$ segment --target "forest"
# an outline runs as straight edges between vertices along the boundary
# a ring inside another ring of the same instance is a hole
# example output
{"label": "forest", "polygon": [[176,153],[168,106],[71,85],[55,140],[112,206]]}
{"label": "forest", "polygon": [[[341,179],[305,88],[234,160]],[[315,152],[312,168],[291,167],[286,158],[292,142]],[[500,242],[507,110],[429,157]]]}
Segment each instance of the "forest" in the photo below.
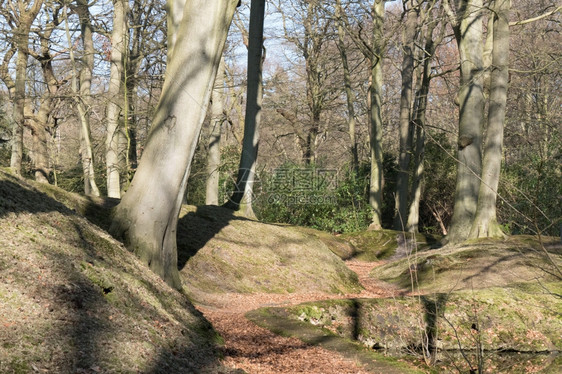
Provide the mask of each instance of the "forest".
{"label": "forest", "polygon": [[[313,290],[374,298],[432,294],[431,301],[405,302],[404,309],[426,313],[422,343],[405,344],[411,331],[399,333],[398,343],[381,343],[368,321],[380,301],[333,305],[327,302],[280,311],[329,329],[343,315],[361,317],[354,330],[343,322],[336,333],[371,347],[406,347],[417,354],[421,371],[435,366],[437,349],[461,349],[463,369],[451,364],[457,371],[486,372],[483,350],[520,350],[481,336],[465,338],[455,329],[467,322],[455,314],[438,323],[455,344],[441,343],[435,321],[452,301],[471,309],[468,292],[479,279],[474,303],[498,297],[483,294],[499,286],[502,304],[512,296],[501,293],[514,284],[528,282],[555,298],[535,301],[555,308],[559,304],[562,250],[562,188],[561,5],[552,0],[73,0],[0,0],[0,191],[0,218],[8,233],[22,210],[37,213],[69,210],[86,218],[137,258],[168,285],[201,305],[216,305],[204,293],[217,290],[236,293],[299,293],[306,276],[295,286],[275,269],[266,280],[255,274],[251,285],[235,286],[255,270],[244,267],[259,262],[263,247],[284,251],[281,262],[306,255],[306,247],[324,246],[338,259],[326,260],[329,270],[308,286]],[[549,324],[536,329],[548,342],[521,351],[550,352],[562,342],[544,332],[561,324],[560,314],[544,315]],[[79,273],[101,288],[102,298],[114,292],[102,276],[92,277],[93,262],[84,259]],[[275,332],[275,310],[248,319]],[[40,200],[31,190],[46,194],[56,208],[28,207],[28,201]],[[459,295],[444,287],[455,279],[457,270],[471,273],[459,283]],[[399,295],[389,287],[371,288],[373,279],[410,289]],[[20,362],[5,364],[10,353],[0,350],[0,369],[12,371]],[[208,310],[203,314],[223,336],[219,318]],[[342,284],[319,287],[331,270]],[[231,250],[219,261],[204,250]],[[231,362],[212,363],[208,372],[221,372]],[[208,278],[213,271],[223,272],[224,284]],[[467,358],[462,347],[473,344],[476,357]],[[93,355],[85,365],[93,372],[99,363]],[[490,322],[495,327],[509,325],[509,319]],[[241,256],[255,246],[256,258]],[[325,255],[310,251],[311,263]],[[128,370],[102,365],[104,372]],[[289,244],[305,242],[301,253]],[[17,245],[5,244],[6,258]],[[159,372],[141,365],[136,372]],[[77,355],[71,371],[84,362]],[[370,264],[366,274],[357,260]],[[241,275],[227,282],[229,272]],[[233,262],[227,271],[220,261]],[[472,333],[481,329],[471,321]],[[294,264],[297,275],[304,264]],[[502,264],[493,276],[490,268]],[[91,240],[79,233],[80,242]]]}

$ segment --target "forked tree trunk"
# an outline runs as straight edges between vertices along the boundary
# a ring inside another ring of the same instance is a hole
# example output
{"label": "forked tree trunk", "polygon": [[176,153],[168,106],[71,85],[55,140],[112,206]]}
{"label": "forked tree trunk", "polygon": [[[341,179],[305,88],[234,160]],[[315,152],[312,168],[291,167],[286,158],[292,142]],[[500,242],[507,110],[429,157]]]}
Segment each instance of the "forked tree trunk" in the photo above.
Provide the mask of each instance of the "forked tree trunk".
{"label": "forked tree trunk", "polygon": [[510,0],[495,0],[493,12],[493,42],[490,91],[490,99],[483,161],[482,180],[480,186],[477,211],[470,234],[471,238],[484,237],[500,237],[504,235],[496,219],[496,212],[497,190],[499,182],[502,155],[503,133],[507,96],[508,82],[509,44],[510,37],[509,22]]}
{"label": "forked tree trunk", "polygon": [[263,93],[262,75],[263,55],[263,32],[265,9],[265,0],[252,0],[250,14],[248,61],[247,72],[248,76],[247,91],[246,114],[244,124],[244,133],[243,144],[235,190],[229,201],[225,206],[229,208],[239,210],[247,217],[255,218],[252,206],[253,194],[253,186],[255,181],[256,165],[259,142],[259,127],[261,120]]}
{"label": "forked tree trunk", "polygon": [[220,148],[221,134],[221,129],[225,119],[224,110],[224,77],[225,69],[223,56],[220,62],[212,95],[211,106],[210,134],[208,150],[207,165],[206,196],[206,205],[219,205],[219,185],[220,175],[219,171],[221,158]]}
{"label": "forked tree trunk", "polygon": [[122,82],[124,56],[126,48],[126,22],[127,2],[123,0],[114,0],[113,28],[111,36],[112,47],[110,61],[110,76],[108,92],[107,116],[106,149],[106,163],[107,193],[108,197],[115,198],[121,198],[121,192],[120,175],[121,171],[121,155],[120,155],[122,136],[119,126],[119,119],[123,107]]}
{"label": "forked tree trunk", "polygon": [[453,243],[463,241],[468,237],[476,211],[480,184],[481,162],[481,146],[484,102],[483,91],[482,0],[462,0],[457,11],[460,13],[461,20],[456,32],[460,60],[461,74],[460,88],[458,97],[460,109],[459,120],[457,176],[454,203],[454,209],[448,236],[446,240]]}
{"label": "forked tree trunk", "polygon": [[126,245],[171,286],[180,289],[181,285],[177,264],[176,232],[179,212],[185,191],[191,163],[207,109],[216,74],[228,31],[238,0],[187,0],[172,57],[167,69],[162,93],[143,155],[129,189],[115,210],[110,232],[115,236],[124,240]]}
{"label": "forked tree trunk", "polygon": [[373,14],[373,54],[371,62],[370,108],[370,127],[371,125],[370,140],[371,170],[369,193],[369,201],[373,212],[372,219],[369,229],[374,230],[382,229],[382,205],[383,171],[382,132],[383,128],[382,119],[382,88],[383,84],[382,65],[383,43],[384,7],[384,1],[380,0],[375,0],[372,10]]}

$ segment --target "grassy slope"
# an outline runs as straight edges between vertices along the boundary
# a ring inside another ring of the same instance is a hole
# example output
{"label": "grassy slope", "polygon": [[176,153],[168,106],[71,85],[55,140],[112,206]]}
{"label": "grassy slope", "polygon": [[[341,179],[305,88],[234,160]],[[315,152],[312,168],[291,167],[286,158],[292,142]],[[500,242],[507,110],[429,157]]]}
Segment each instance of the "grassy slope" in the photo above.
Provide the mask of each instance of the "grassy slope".
{"label": "grassy slope", "polygon": [[186,206],[182,210],[178,227],[178,246],[181,274],[189,292],[197,294],[228,292],[267,292],[280,293],[295,292],[302,293],[318,291],[340,293],[357,291],[360,287],[355,273],[349,270],[340,258],[330,251],[326,244],[312,235],[289,226],[265,224],[243,218],[226,209],[208,206],[198,208]]}
{"label": "grassy slope", "polygon": [[[216,342],[220,339],[210,325],[192,305],[186,296],[171,289],[147,269],[132,255],[103,231],[79,215],[76,211],[87,210],[103,222],[103,207],[76,195],[65,193],[52,187],[46,187],[47,194],[36,189],[33,184],[0,171],[0,372],[106,372],[197,372],[219,372],[225,370],[217,362]],[[55,195],[70,205],[72,209],[50,197]]]}
{"label": "grassy slope", "polygon": [[376,278],[399,285],[405,289],[409,290],[413,280],[417,291],[426,292],[447,292],[464,289],[480,289],[488,287],[509,285],[515,283],[556,280],[557,269],[550,260],[557,264],[558,268],[562,268],[562,245],[558,238],[543,238],[544,249],[535,238],[528,236],[513,236],[506,239],[484,239],[471,241],[454,247],[446,247],[434,250],[417,252],[408,257],[396,260],[374,269],[371,274]]}

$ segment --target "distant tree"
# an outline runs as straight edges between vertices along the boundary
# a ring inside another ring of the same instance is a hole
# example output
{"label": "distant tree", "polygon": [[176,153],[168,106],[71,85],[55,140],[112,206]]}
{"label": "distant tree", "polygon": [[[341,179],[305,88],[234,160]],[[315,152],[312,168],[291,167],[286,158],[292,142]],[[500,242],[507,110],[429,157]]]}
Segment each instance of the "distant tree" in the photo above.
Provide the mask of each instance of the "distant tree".
{"label": "distant tree", "polygon": [[414,127],[412,111],[412,99],[414,79],[415,57],[415,44],[419,27],[418,22],[422,4],[418,4],[414,5],[414,1],[410,0],[404,2],[404,26],[402,30],[402,51],[401,86],[399,125],[399,135],[400,143],[398,168],[396,186],[394,230],[405,230],[408,218],[408,195],[409,191],[411,150],[414,136]]}
{"label": "distant tree", "polygon": [[223,56],[220,63],[211,99],[211,109],[210,130],[208,146],[206,190],[206,195],[205,204],[210,205],[219,205],[219,182],[220,176],[219,172],[221,161],[220,144],[221,146],[221,129],[225,120],[224,105],[225,62]]}
{"label": "distant tree", "polygon": [[[427,8],[422,8],[420,17],[422,22],[426,27],[421,33],[419,44],[423,46],[418,58],[417,79],[412,110],[412,123],[414,127],[415,135],[415,141],[412,145],[413,162],[412,163],[412,181],[410,191],[409,209],[405,229],[409,232],[418,232],[420,216],[420,202],[422,194],[422,183],[425,173],[425,164],[426,130],[428,101],[428,97],[430,93],[430,85],[432,78],[432,66],[436,50],[443,39],[446,28],[446,23],[441,19],[443,14],[436,0],[428,2]],[[440,31],[434,35],[435,30]]]}
{"label": "distant tree", "polygon": [[[91,136],[90,115],[93,104],[92,95],[92,81],[94,65],[94,57],[95,51],[93,37],[94,32],[92,22],[92,17],[87,0],[76,0],[76,6],[74,10],[77,14],[79,18],[83,50],[79,66],[75,59],[72,49],[69,49],[71,59],[73,99],[79,116],[80,124],[80,151],[84,188],[84,194],[99,196],[100,194],[98,187],[95,180],[94,158],[92,146]],[[73,45],[69,31],[67,37],[69,45]]]}
{"label": "distant tree", "polygon": [[14,173],[18,174],[22,174],[23,144],[23,134],[25,118],[26,81],[29,53],[29,39],[32,25],[40,11],[43,4],[43,0],[36,0],[32,1],[22,0],[18,0],[8,5],[6,1],[0,3],[4,17],[12,28],[11,33],[13,46],[17,52],[15,79],[13,83],[13,99],[14,108],[13,112],[12,149],[10,166]]}
{"label": "distant tree", "polygon": [[125,150],[121,149],[123,135],[120,123],[120,117],[124,111],[123,78],[125,58],[125,53],[127,49],[127,22],[128,2],[124,0],[114,0],[113,25],[111,36],[110,77],[108,91],[107,118],[106,149],[106,167],[107,189],[108,197],[116,198],[120,198],[121,194],[121,188],[120,175],[122,171],[122,154]]}
{"label": "distant tree", "polygon": [[238,0],[192,0],[186,2],[184,9],[170,9],[171,14],[180,11],[183,15],[167,70],[163,89],[143,155],[129,189],[115,210],[110,232],[115,236],[123,239],[128,248],[134,252],[156,273],[170,285],[179,289],[181,285],[177,264],[176,228],[192,160],[211,94],[227,34]]}
{"label": "distant tree", "polygon": [[233,194],[225,206],[240,211],[246,216],[255,217],[252,206],[253,186],[255,179],[259,141],[259,127],[261,120],[263,97],[263,85],[262,78],[263,60],[265,56],[263,52],[263,30],[265,11],[265,0],[252,0],[250,12],[249,43],[248,47],[247,92],[246,110],[245,114],[243,143],[235,189]]}
{"label": "distant tree", "polygon": [[352,84],[351,75],[345,41],[345,30],[343,16],[344,10],[341,3],[341,0],[337,0],[335,7],[335,19],[338,37],[337,42],[338,51],[340,52],[343,74],[346,99],[347,109],[347,124],[350,141],[350,148],[351,158],[350,162],[351,168],[356,174],[359,166],[359,159],[357,139],[355,105],[355,95],[352,89]]}
{"label": "distant tree", "polygon": [[47,1],[45,4],[43,21],[44,27],[34,30],[38,37],[40,47],[38,51],[31,49],[29,51],[30,55],[39,63],[40,69],[44,83],[40,97],[36,102],[38,106],[34,112],[31,107],[27,108],[29,112],[26,116],[25,124],[30,130],[32,138],[32,156],[34,177],[38,181],[44,183],[49,183],[50,165],[48,143],[48,139],[55,130],[56,124],[52,116],[56,106],[58,93],[62,83],[57,79],[53,65],[52,46],[53,41],[51,40],[53,33],[62,21],[60,15],[61,5]]}

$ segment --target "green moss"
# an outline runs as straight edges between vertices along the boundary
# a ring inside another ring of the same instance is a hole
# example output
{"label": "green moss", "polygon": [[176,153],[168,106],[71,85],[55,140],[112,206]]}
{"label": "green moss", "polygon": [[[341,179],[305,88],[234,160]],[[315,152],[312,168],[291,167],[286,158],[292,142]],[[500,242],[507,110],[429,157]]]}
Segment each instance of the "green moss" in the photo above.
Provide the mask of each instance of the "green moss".
{"label": "green moss", "polygon": [[98,288],[102,293],[107,301],[114,303],[117,301],[117,297],[114,292],[115,287],[113,283],[105,273],[104,275],[104,270],[98,267],[94,266],[94,264],[82,261],[80,264],[82,271],[91,282],[98,287]]}

